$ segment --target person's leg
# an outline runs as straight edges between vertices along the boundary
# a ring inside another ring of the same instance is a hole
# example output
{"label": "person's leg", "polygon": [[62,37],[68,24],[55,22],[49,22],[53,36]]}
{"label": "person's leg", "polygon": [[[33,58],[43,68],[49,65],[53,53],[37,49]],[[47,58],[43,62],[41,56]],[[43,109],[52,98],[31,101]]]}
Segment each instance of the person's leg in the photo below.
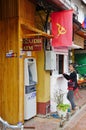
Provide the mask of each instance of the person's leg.
{"label": "person's leg", "polygon": [[72,91],[68,91],[67,98],[70,102],[71,104],[72,110],[74,110],[76,106],[74,102],[74,92]]}

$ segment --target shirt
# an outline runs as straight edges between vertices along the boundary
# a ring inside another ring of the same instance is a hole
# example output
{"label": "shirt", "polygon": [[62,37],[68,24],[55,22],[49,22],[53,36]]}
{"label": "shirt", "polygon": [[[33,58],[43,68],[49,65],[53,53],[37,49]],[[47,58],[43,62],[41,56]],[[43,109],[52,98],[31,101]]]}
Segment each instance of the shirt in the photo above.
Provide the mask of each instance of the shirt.
{"label": "shirt", "polygon": [[70,75],[64,73],[63,76],[68,80],[72,80],[72,82],[75,82],[75,85],[73,89],[74,90],[78,87],[77,80],[77,76],[76,71],[74,71],[70,73]]}

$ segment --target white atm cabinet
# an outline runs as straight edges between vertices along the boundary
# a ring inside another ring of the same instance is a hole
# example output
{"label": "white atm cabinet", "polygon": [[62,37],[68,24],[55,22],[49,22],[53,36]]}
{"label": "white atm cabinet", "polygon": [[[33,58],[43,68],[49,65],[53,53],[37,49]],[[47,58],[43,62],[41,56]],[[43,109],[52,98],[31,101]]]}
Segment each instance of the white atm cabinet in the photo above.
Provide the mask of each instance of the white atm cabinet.
{"label": "white atm cabinet", "polygon": [[34,87],[33,85],[32,87],[34,88],[30,88],[31,89],[29,92],[29,89],[30,86],[25,86],[24,100],[24,120],[27,120],[35,116],[36,116],[36,91]]}
{"label": "white atm cabinet", "polygon": [[37,76],[36,60],[35,58],[34,58],[25,58],[24,63],[24,120],[27,120],[35,116],[36,114],[36,102],[37,104],[36,99],[36,90]]}

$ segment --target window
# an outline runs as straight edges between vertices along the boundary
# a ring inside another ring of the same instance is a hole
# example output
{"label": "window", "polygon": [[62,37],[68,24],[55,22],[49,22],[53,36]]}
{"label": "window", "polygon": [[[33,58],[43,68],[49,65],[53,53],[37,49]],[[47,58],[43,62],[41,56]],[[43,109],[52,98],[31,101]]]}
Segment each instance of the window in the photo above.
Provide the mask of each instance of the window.
{"label": "window", "polygon": [[64,56],[63,55],[59,55],[59,74],[62,74],[63,72],[63,67],[64,61],[63,63],[64,59]]}
{"label": "window", "polygon": [[60,54],[56,54],[56,69],[58,72],[58,74],[60,74],[64,73],[64,55]]}

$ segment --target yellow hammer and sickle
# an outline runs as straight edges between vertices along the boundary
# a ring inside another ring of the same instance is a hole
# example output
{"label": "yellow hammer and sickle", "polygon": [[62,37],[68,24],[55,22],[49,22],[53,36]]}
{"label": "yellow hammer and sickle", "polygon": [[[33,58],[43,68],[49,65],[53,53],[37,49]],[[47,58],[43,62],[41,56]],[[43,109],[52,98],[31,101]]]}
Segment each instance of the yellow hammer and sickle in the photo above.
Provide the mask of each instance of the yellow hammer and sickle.
{"label": "yellow hammer and sickle", "polygon": [[56,24],[58,27],[58,36],[62,35],[60,34],[65,34],[66,33],[66,29],[59,24],[58,23]]}

